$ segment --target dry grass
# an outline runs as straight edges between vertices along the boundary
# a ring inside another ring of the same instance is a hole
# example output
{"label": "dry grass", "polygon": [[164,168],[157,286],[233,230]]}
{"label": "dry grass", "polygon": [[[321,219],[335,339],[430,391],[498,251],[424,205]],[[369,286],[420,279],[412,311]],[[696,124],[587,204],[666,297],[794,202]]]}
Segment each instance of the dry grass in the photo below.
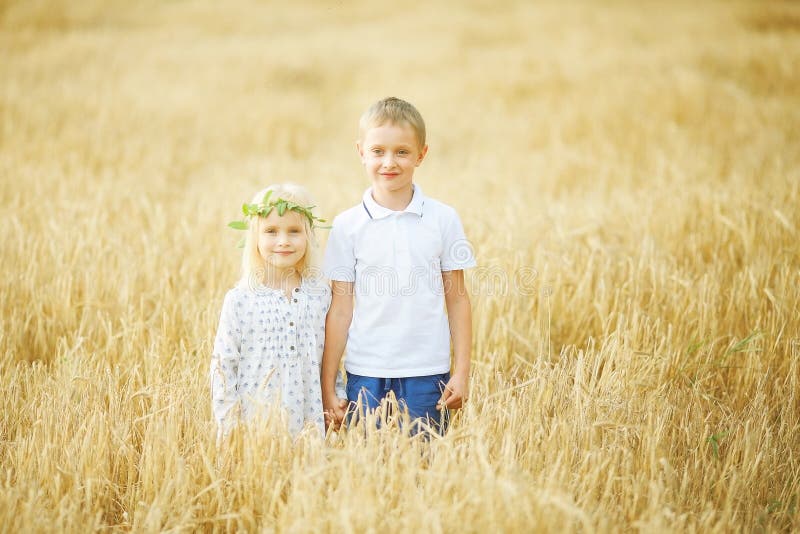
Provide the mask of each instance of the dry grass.
{"label": "dry grass", "polygon": [[[795,3],[494,3],[477,1],[445,4],[309,3],[288,8],[284,3],[142,2],[0,2],[0,388],[0,522],[8,531],[165,530],[412,531],[786,531],[800,529],[800,71],[800,6]],[[239,270],[234,232],[224,229],[241,202],[269,181],[292,180],[309,185],[327,216],[353,204],[366,184],[353,147],[356,119],[368,102],[391,93],[416,102],[429,124],[431,152],[417,179],[429,194],[453,204],[461,213],[483,269],[471,273],[475,316],[473,396],[449,435],[426,448],[390,429],[326,446],[304,438],[295,445],[276,430],[238,436],[235,459],[217,458],[206,378],[210,347],[223,294]]]}

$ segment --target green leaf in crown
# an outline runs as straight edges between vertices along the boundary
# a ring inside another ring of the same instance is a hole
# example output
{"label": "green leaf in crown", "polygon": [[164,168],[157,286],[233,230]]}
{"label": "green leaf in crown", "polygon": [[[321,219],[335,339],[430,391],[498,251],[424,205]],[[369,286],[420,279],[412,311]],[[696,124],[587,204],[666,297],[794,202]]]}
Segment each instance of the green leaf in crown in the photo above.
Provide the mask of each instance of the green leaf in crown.
{"label": "green leaf in crown", "polygon": [[[315,206],[304,207],[290,201],[280,198],[271,201],[272,190],[268,190],[265,194],[260,204],[252,203],[244,203],[242,206],[242,212],[246,220],[234,221],[229,222],[228,226],[236,230],[248,230],[250,220],[254,217],[267,217],[275,208],[279,216],[284,216],[287,211],[293,211],[302,215],[308,220],[311,228],[331,229],[331,226],[322,226],[317,223],[327,223],[326,219],[320,218],[315,216],[312,211]],[[242,240],[239,244],[240,249],[244,244]]]}

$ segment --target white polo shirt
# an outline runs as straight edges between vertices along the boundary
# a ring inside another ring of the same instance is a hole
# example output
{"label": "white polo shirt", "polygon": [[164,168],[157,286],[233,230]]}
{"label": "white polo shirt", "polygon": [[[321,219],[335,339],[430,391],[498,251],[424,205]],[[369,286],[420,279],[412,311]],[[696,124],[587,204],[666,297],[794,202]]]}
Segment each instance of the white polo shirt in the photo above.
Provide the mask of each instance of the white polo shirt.
{"label": "white polo shirt", "polygon": [[348,336],[345,365],[347,371],[360,375],[386,378],[420,376],[444,373],[450,370],[450,334],[443,291],[442,272],[474,267],[476,263],[470,244],[466,239],[460,219],[453,208],[424,195],[420,187],[415,185],[411,203],[402,211],[393,211],[376,203],[369,189],[365,192],[361,203],[334,218],[325,254],[324,271],[330,280],[355,282],[355,309]]}

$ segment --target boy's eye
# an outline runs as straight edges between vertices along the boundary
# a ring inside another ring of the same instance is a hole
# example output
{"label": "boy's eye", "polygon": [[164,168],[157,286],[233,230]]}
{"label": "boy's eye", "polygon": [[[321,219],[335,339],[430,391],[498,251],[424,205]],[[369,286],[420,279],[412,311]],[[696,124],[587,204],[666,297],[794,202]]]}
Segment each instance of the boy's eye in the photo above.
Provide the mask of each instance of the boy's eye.
{"label": "boy's eye", "polygon": [[398,151],[398,154],[403,155],[407,155],[408,153],[409,152],[405,150],[402,150]]}
{"label": "boy's eye", "polygon": [[383,152],[379,149],[372,149],[372,153],[378,155],[382,153]]}

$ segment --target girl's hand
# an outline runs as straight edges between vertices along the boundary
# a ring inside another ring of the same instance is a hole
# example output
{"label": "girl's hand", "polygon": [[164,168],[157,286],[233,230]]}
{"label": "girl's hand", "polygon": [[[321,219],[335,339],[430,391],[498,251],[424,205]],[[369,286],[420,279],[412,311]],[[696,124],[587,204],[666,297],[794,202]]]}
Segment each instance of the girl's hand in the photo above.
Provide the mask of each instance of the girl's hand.
{"label": "girl's hand", "polygon": [[444,408],[457,409],[461,408],[467,399],[469,386],[469,379],[468,375],[464,376],[455,373],[445,386],[442,396],[437,404],[437,409],[440,410]]}
{"label": "girl's hand", "polygon": [[326,430],[332,427],[333,431],[338,431],[344,419],[348,403],[347,399],[342,399],[335,395],[329,398],[323,396],[323,407],[325,419],[325,424]]}

